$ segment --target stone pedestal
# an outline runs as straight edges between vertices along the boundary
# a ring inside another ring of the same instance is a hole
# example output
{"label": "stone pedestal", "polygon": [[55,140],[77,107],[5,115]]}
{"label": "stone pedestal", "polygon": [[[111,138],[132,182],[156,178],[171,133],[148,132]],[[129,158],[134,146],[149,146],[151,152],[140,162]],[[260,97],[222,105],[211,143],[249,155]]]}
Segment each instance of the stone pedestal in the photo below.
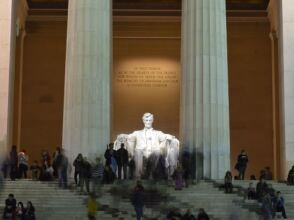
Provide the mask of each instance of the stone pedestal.
{"label": "stone pedestal", "polygon": [[103,154],[110,137],[110,116],[111,112],[110,105],[111,66],[112,62],[111,58],[112,44],[112,1],[106,0],[89,0],[85,1],[77,0],[69,0],[68,17],[67,44],[64,105],[63,138],[63,146],[66,150],[66,154],[72,159],[79,153],[92,158],[95,156]]}
{"label": "stone pedestal", "polygon": [[192,159],[195,168],[193,172],[196,178],[209,178],[216,179],[223,178],[227,170],[230,170],[230,152],[229,129],[229,107],[228,84],[227,55],[227,37],[225,0],[183,0],[182,11],[182,87],[181,120],[181,136],[184,148],[189,149],[193,156]]}

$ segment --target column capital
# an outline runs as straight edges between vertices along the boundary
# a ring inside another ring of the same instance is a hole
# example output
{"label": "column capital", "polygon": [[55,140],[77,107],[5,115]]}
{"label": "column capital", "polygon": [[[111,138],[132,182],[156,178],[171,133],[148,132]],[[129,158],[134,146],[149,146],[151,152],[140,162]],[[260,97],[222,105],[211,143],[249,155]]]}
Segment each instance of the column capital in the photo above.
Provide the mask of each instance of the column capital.
{"label": "column capital", "polygon": [[279,4],[277,0],[270,0],[267,10],[268,14],[268,18],[270,22],[271,33],[272,32],[280,33],[279,32],[280,27],[279,22],[279,7],[280,9]]}

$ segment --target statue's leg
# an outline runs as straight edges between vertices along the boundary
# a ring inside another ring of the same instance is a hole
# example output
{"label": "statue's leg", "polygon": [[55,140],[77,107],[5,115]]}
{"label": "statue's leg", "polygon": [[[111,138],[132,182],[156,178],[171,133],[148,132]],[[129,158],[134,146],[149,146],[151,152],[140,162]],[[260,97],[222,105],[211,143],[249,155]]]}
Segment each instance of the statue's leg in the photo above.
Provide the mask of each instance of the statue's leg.
{"label": "statue's leg", "polygon": [[143,151],[139,149],[135,149],[135,170],[136,178],[141,178],[141,176],[143,172]]}

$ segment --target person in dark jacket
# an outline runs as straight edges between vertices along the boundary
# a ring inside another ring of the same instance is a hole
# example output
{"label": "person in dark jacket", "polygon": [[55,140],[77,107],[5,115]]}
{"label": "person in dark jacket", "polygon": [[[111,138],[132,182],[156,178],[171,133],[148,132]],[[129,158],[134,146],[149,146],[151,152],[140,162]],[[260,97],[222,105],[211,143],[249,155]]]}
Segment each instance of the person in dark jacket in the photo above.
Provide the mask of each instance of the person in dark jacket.
{"label": "person in dark jacket", "polygon": [[19,220],[23,220],[24,218],[24,214],[25,210],[24,206],[22,202],[18,202],[16,209],[16,219]]}
{"label": "person in dark jacket", "polygon": [[279,190],[276,194],[276,196],[271,200],[273,200],[274,216],[276,215],[276,212],[282,212],[282,214],[283,218],[287,218],[286,212],[285,209],[285,202],[283,196],[282,196],[280,191]]}
{"label": "person in dark jacket", "polygon": [[17,176],[18,171],[17,166],[18,168],[18,156],[17,149],[15,145],[13,145],[9,155],[10,169],[10,176],[11,180],[15,180]]}
{"label": "person in dark jacket", "polygon": [[5,205],[3,215],[3,219],[15,219],[16,203],[16,199],[15,199],[13,194],[9,194],[7,199],[5,201]]}
{"label": "person in dark jacket", "polygon": [[27,207],[25,209],[24,216],[24,220],[34,220],[36,219],[35,214],[35,209],[31,201],[28,201],[27,203]]}
{"label": "person in dark jacket", "polygon": [[141,220],[142,216],[143,218],[144,199],[144,187],[142,185],[141,181],[137,181],[137,183],[132,196],[132,200],[131,201],[134,207],[136,214],[136,216],[137,220]]}
{"label": "person in dark jacket", "polygon": [[200,208],[199,211],[197,218],[197,220],[209,220],[209,217],[203,208]]}
{"label": "person in dark jacket", "polygon": [[80,173],[80,190],[82,194],[84,190],[84,183],[86,186],[86,190],[88,194],[90,191],[89,185],[90,183],[91,174],[92,170],[91,165],[86,157],[84,157],[82,161]]}
{"label": "person in dark jacket", "polygon": [[239,178],[240,180],[244,180],[245,176],[245,173],[248,161],[248,156],[246,152],[244,151],[246,150],[242,150],[240,154],[239,154],[237,159],[237,163],[235,167],[238,170],[239,174]]}
{"label": "person in dark jacket", "polygon": [[123,175],[124,179],[127,179],[127,174],[128,158],[128,152],[125,148],[123,143],[121,143],[121,147],[116,153],[116,157],[118,168],[118,179],[121,179],[121,172],[123,169]]}
{"label": "person in dark jacket", "polygon": [[117,153],[113,148],[114,144],[112,143],[111,142],[108,146],[108,148],[105,152],[104,156],[106,160],[105,163],[106,166],[111,166],[112,160],[114,158],[116,158],[116,153]]}
{"label": "person in dark jacket", "polygon": [[[76,185],[80,186],[80,173],[82,168],[83,162],[83,158],[82,154],[78,154],[78,155],[75,159],[73,163],[74,168],[75,166],[74,174],[74,178]],[[78,179],[79,176],[79,181]]]}

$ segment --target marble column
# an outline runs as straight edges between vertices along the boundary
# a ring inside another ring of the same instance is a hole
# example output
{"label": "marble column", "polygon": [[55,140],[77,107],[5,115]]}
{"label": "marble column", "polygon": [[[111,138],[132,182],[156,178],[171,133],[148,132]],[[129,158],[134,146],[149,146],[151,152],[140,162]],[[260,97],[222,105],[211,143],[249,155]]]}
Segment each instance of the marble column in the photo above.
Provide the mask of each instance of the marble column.
{"label": "marble column", "polygon": [[99,155],[103,155],[110,137],[110,113],[111,115],[110,102],[111,68],[112,64],[112,1],[106,0],[89,0],[85,1],[77,0],[69,0],[67,34],[66,69],[65,77],[64,102],[63,131],[63,146],[71,160],[79,153],[81,153],[91,159]]}
{"label": "marble column", "polygon": [[0,65],[0,155],[7,151],[8,147],[11,143],[12,118],[13,106],[12,102],[13,96],[14,67],[14,54],[15,32],[15,12],[17,1],[15,0],[7,0],[3,1],[0,1]]}
{"label": "marble column", "polygon": [[282,91],[282,123],[283,137],[281,149],[282,151],[281,156],[283,163],[282,165],[283,169],[283,176],[285,179],[289,170],[294,164],[294,63],[293,61],[294,51],[294,0],[281,0],[281,29],[279,38],[281,43],[280,47],[281,67],[281,82],[283,90]]}
{"label": "marble column", "polygon": [[195,167],[193,173],[197,179],[204,178],[219,179],[224,177],[226,171],[230,169],[230,150],[229,127],[229,107],[228,84],[227,53],[227,42],[226,13],[225,0],[183,0],[182,9],[182,82],[181,101],[181,136],[184,149],[189,149],[192,154],[192,162]]}

